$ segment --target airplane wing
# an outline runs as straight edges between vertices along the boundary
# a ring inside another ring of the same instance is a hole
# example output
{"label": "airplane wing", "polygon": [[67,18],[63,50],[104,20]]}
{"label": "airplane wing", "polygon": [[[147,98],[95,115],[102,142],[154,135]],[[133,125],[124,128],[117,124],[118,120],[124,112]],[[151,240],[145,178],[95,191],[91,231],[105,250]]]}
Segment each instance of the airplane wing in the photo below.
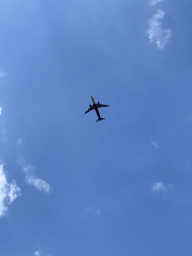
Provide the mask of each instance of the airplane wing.
{"label": "airplane wing", "polygon": [[97,104],[97,108],[104,107],[109,107],[109,105],[99,104],[101,103]]}
{"label": "airplane wing", "polygon": [[95,108],[92,106],[85,112],[85,114],[89,112]]}

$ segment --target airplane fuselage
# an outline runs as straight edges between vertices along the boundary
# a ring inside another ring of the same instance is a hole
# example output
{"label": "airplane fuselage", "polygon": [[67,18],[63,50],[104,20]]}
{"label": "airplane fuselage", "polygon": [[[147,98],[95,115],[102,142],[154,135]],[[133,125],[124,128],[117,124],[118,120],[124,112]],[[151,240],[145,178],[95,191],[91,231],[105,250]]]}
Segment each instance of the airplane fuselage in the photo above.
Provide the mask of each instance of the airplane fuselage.
{"label": "airplane fuselage", "polygon": [[98,103],[100,102],[96,103],[94,98],[91,94],[91,99],[93,103],[92,105],[90,104],[89,106],[91,107],[84,113],[86,114],[94,109],[95,109],[96,113],[98,117],[99,118],[95,121],[97,122],[103,120],[105,120],[105,118],[102,118],[100,115],[98,108],[103,107],[109,107],[109,105],[102,104]]}
{"label": "airplane fuselage", "polygon": [[100,121],[101,121],[101,119],[99,111],[97,107],[97,105],[93,96],[91,94],[92,103],[93,101],[93,106]]}

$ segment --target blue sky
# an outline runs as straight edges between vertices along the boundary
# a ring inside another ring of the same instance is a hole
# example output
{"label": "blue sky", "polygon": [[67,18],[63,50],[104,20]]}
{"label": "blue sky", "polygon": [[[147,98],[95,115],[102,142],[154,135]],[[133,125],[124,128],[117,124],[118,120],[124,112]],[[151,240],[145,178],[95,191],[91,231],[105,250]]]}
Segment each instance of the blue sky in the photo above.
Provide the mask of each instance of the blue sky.
{"label": "blue sky", "polygon": [[[1,0],[0,7],[1,52],[0,59],[0,196],[0,256],[181,256],[190,256],[192,252],[192,148],[191,143],[192,115],[191,90],[192,78],[192,46],[192,5],[190,0],[179,2],[164,0],[143,1],[135,0],[98,0],[50,1],[45,0],[23,1]],[[106,120],[96,123],[97,117],[94,111],[84,115],[91,102],[91,95],[102,104],[108,104],[110,108],[100,108],[100,114]]]}

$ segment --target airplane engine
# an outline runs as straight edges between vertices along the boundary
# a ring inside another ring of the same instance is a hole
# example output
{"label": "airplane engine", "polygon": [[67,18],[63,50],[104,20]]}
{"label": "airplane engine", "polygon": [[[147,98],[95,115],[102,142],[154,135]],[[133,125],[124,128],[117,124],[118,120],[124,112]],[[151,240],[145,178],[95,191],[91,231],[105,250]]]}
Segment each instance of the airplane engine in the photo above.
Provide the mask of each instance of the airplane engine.
{"label": "airplane engine", "polygon": [[91,104],[88,105],[91,107]]}

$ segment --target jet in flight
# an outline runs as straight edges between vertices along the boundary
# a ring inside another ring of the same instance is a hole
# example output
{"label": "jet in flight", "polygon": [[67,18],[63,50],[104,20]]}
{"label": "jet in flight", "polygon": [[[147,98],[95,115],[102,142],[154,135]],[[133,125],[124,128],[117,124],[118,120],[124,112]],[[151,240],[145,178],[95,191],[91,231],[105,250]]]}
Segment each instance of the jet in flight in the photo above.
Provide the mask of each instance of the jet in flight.
{"label": "jet in flight", "polygon": [[98,117],[99,118],[95,121],[98,122],[99,120],[102,121],[100,120],[105,120],[105,118],[101,118],[100,115],[98,108],[103,107],[109,107],[109,105],[100,104],[99,102],[97,103],[96,103],[94,98],[91,94],[91,100],[92,98],[93,105],[90,104],[90,108],[85,112],[85,114],[89,112],[94,109],[95,109],[96,113]]}

